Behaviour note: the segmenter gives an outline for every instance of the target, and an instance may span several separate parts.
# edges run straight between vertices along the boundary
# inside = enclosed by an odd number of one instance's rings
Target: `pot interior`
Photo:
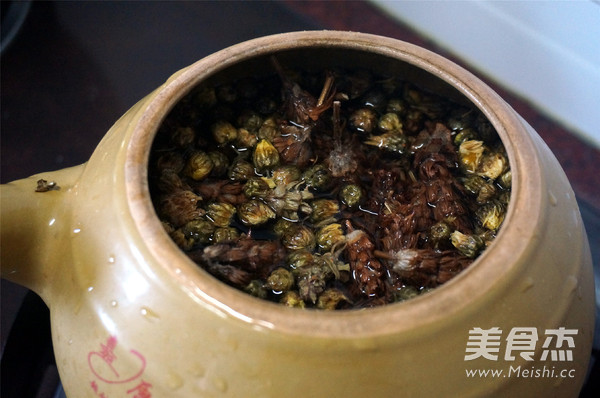
[[[423,50],[416,50],[414,54],[371,44],[344,42],[316,46],[311,44],[301,45],[296,44],[296,48],[286,49],[284,45],[274,45],[259,49],[251,55],[241,47],[232,53],[218,53],[192,66],[188,72],[175,81],[177,91],[162,108],[164,113],[161,122],[168,119],[169,111],[173,111],[184,97],[200,87],[208,87],[229,84],[245,78],[259,79],[276,74],[273,64],[273,57],[286,68],[310,72],[318,72],[327,69],[357,70],[364,69],[376,76],[392,76],[413,84],[426,91],[448,99],[458,104],[489,115],[495,114],[477,100],[471,101],[472,94],[463,82],[454,80],[455,70],[447,72],[434,55],[433,62],[427,60],[431,55]],[[234,309],[234,313],[248,314],[245,318],[254,319],[278,317],[290,329],[314,316],[323,321],[323,317],[345,317],[364,316],[365,310],[350,316],[348,310],[343,315],[330,313],[316,315],[314,311],[297,312],[263,300],[258,300],[213,278],[195,264],[182,257],[183,252],[179,252],[173,256],[179,259],[176,268],[186,270],[185,284],[193,280],[194,291],[204,298],[211,297],[210,301],[224,308]],[[468,274],[469,270],[477,265],[489,251],[489,246],[472,265],[444,285],[437,288],[417,300],[433,300],[439,291],[450,289]],[[366,312],[378,312],[383,323],[382,313],[392,311],[399,306],[403,308],[417,299],[406,302],[370,309]],[[489,120],[494,127],[502,127],[497,120]],[[512,157],[511,148],[507,148],[508,158]],[[162,241],[170,239],[163,232]],[[407,45],[410,51],[414,51],[413,46]]]

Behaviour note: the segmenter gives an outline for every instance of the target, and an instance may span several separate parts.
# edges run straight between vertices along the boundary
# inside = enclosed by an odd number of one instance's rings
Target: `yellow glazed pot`
[[[591,350],[594,319],[592,264],[588,244],[573,192],[559,164],[537,134],[497,94],[470,73],[447,60],[424,49],[392,39],[359,33],[321,31],[292,33],[256,39],[222,50],[180,71],[127,112],[109,131],[87,163],[60,171],[43,173],[2,186],[2,277],[27,286],[39,294],[50,307],[53,339],[58,366],[67,397],[106,397],[340,397],[461,396],[576,397],[583,384]],[[506,147],[513,174],[512,196],[504,224],[493,244],[465,271],[433,292],[402,303],[372,309],[331,312],[293,309],[256,299],[223,284],[193,263],[170,239],[159,222],[150,199],[147,178],[149,152],[158,127],[172,107],[201,81],[255,74],[270,68],[269,57],[273,53],[286,64],[322,66],[349,65],[396,73],[460,101],[471,101],[493,124]],[[58,187],[44,192],[35,192],[38,179],[55,182]],[[503,373],[483,375],[487,369]]]

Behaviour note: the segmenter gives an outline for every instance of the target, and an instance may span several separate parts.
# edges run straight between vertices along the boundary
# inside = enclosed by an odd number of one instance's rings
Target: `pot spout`
[[[0,226],[2,247],[0,255],[1,277],[26,287],[37,293],[47,302],[49,290],[55,277],[60,274],[59,265],[66,262],[64,256],[67,252],[63,247],[69,235],[78,231],[67,231],[65,220],[70,217],[70,206],[72,199],[76,194],[78,180],[84,168],[84,164],[58,171],[42,173],[23,179],[0,185]]]

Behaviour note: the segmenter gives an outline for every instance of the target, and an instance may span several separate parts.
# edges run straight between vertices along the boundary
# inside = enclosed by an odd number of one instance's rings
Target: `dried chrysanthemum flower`
[[[193,220],[185,224],[181,228],[181,230],[187,238],[191,239],[195,243],[200,243],[207,244],[211,239],[212,235],[215,228],[213,223],[203,218],[199,219]]]
[[[263,139],[259,141],[254,150],[253,157],[253,162],[255,167],[260,170],[272,168],[278,166],[280,161],[279,154],[278,150],[267,140]]]
[[[263,139],[267,140],[271,142],[279,133],[278,129],[278,125],[275,117],[269,117],[264,120],[262,124],[259,128],[257,134],[259,139]]]
[[[299,294],[295,291],[287,291],[282,295],[280,300],[279,302],[283,305],[290,307],[304,309],[306,306],[306,304],[302,299]]]
[[[295,226],[297,222],[284,218],[278,218],[275,222],[273,226],[273,233],[277,236],[281,237],[287,230]]]
[[[244,225],[255,226],[263,224],[275,218],[276,214],[270,207],[260,200],[252,199],[238,206],[237,211],[238,218]]]
[[[343,292],[338,289],[331,288],[324,291],[319,295],[316,305],[318,309],[331,310],[337,309],[340,304],[346,302],[350,301]]]
[[[211,132],[214,139],[218,144],[223,144],[234,141],[236,138],[237,140],[238,133],[237,129],[230,123],[226,121],[219,121],[211,126]]]
[[[476,257],[484,246],[484,242],[479,236],[470,234],[464,234],[459,231],[454,231],[451,236],[451,241],[454,247],[461,253],[465,256],[471,258]]]
[[[207,177],[211,172],[214,166],[214,164],[211,158],[208,154],[203,151],[196,151],[191,155],[186,164],[185,169],[185,174],[194,180],[198,181],[203,179]]]
[[[481,204],[487,202],[497,194],[497,189],[495,185],[488,180],[483,177],[476,174],[470,174],[465,177],[461,180],[464,186],[471,194],[475,195],[477,203]]]
[[[293,165],[283,165],[285,166],[280,166],[273,170],[272,174],[272,178],[276,185],[280,185],[287,186],[300,179],[302,175],[301,171],[297,166]]]
[[[449,224],[445,221],[440,221],[430,227],[430,231],[429,235],[431,240],[434,244],[435,247],[443,246],[445,243],[450,241],[450,237],[453,231]]]
[[[371,136],[363,143],[373,146],[401,154],[405,154],[408,143],[406,136],[402,133],[398,131],[392,131],[376,136]]]
[[[303,174],[302,178],[305,183],[309,187],[313,188],[318,191],[326,190],[330,186],[331,180],[331,176],[328,171],[327,167],[322,164],[317,164],[308,168]]]
[[[511,189],[512,181],[512,173],[510,169],[509,169],[500,176],[497,180],[498,184],[504,189],[507,190]]]
[[[237,209],[232,205],[228,203],[220,202],[209,203],[206,209],[206,216],[213,222],[215,226],[220,227],[225,227],[229,226],[234,215]]]
[[[157,180],[156,183],[157,188],[162,192],[167,193],[172,193],[176,191],[185,190],[190,190],[189,186],[183,182],[179,174],[175,171],[167,168],[161,171],[160,176]]]
[[[298,292],[302,300],[315,304],[319,295],[326,289],[327,281],[333,278],[333,274],[330,268],[323,264],[313,263],[310,265],[295,269],[294,274],[296,277],[296,283],[298,288]]]
[[[386,112],[389,113],[394,113],[400,115],[406,111],[407,107],[407,105],[402,99],[398,98],[393,98],[388,101],[386,108]]]
[[[413,286],[403,286],[399,289],[393,292],[393,298],[394,302],[399,302],[408,300],[413,298],[419,295],[419,291]]]
[[[182,229],[171,230],[173,231],[169,232],[170,237],[173,241],[181,250],[186,251],[190,250],[193,246],[194,243],[192,239],[188,238],[181,230]]]
[[[254,111],[249,109],[244,109],[240,114],[237,119],[237,123],[240,127],[245,129],[252,133],[257,132],[260,127],[261,127],[263,123],[263,119],[258,113]]]
[[[255,174],[255,170],[253,165],[249,162],[245,160],[241,159],[236,159],[230,166],[228,170],[228,176],[231,180],[240,181],[245,181],[256,175]]]
[[[339,211],[339,206],[337,200],[327,199],[317,199],[312,201],[310,205],[312,209],[312,212],[310,216],[310,219],[313,224],[318,224],[322,222],[327,222],[332,221]]]
[[[233,242],[237,240],[240,236],[239,232],[236,228],[232,227],[219,227],[214,230],[212,237],[212,242],[216,244],[223,243]]]
[[[505,213],[505,208],[501,203],[496,201],[492,201],[485,204],[478,208],[475,213],[478,220],[482,226],[489,230],[497,230],[500,226],[504,219]]]
[[[402,132],[402,123],[397,113],[385,113],[379,120],[378,125],[379,129],[385,132]]]
[[[195,133],[192,127],[178,127],[171,135],[171,140],[173,144],[179,147],[185,147],[191,145],[194,141],[195,137]]]
[[[377,125],[377,115],[373,109],[369,108],[360,108],[352,113],[349,119],[350,125],[353,129],[358,131],[371,134],[370,133],[374,130]]]
[[[245,196],[249,198],[266,198],[272,190],[273,187],[270,185],[268,180],[260,177],[251,177],[245,184],[243,190]]]
[[[258,141],[258,137],[253,133],[249,130],[245,128],[239,128],[238,130],[237,137],[235,141],[236,146],[243,150],[252,148],[256,145]]]
[[[306,214],[310,214],[312,211],[310,205],[305,201],[313,198],[313,194],[307,190],[298,190],[297,184],[291,184],[287,186],[279,185],[275,187],[275,189],[268,193],[263,199],[268,206],[278,215],[294,221],[299,221],[299,212]]]
[[[271,272],[266,281],[266,286],[272,290],[277,293],[282,292],[287,292],[293,287],[295,283],[294,278],[291,272],[284,268],[280,267]]]
[[[296,251],[291,251],[288,255],[286,260],[286,264],[292,269],[296,269],[306,267],[314,263],[314,256],[312,252],[308,250],[294,250]]]
[[[478,168],[480,164],[485,148],[482,141],[476,140],[468,140],[462,142],[459,147],[459,155],[460,161],[463,167],[469,172],[475,172]]]
[[[264,285],[263,281],[257,280],[256,279],[251,281],[250,280],[249,284],[244,287],[244,291],[249,294],[253,296],[258,298],[265,299],[267,298],[268,292]]]
[[[500,176],[505,170],[508,164],[506,157],[502,153],[498,152],[492,152],[484,155],[479,166],[477,170],[476,169],[477,174],[484,176],[492,180],[494,180]]]
[[[350,208],[354,208],[359,206],[363,200],[363,190],[359,185],[355,184],[345,184],[341,189],[339,195],[341,202]]]
[[[317,245],[322,252],[326,252],[331,250],[342,245],[345,241],[345,236],[343,232],[341,224],[337,223],[332,223],[321,228],[317,231],[316,235],[316,239]]]
[[[302,225],[298,225],[291,228],[284,232],[281,239],[283,246],[290,250],[298,250],[302,249],[313,250],[316,242],[314,234],[312,230],[306,226]]]
[[[479,136],[478,135],[473,129],[469,128],[464,128],[466,129],[462,129],[459,133],[457,133],[454,139],[454,143],[457,145],[461,145],[463,142],[471,140],[478,140]]]
[[[415,249],[408,248],[406,249],[402,249],[397,251],[393,251],[386,253],[386,257],[392,265],[392,269],[397,272],[408,271],[414,269],[417,265],[419,258],[419,251]]]
[[[225,154],[220,151],[212,151],[207,154],[213,163],[213,168],[211,171],[211,176],[216,177],[221,177],[225,175],[229,166],[229,160]]]

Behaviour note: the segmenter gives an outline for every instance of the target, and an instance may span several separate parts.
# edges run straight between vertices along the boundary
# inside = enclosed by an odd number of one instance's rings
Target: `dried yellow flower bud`
[[[272,168],[278,165],[280,160],[279,153],[275,147],[267,140],[263,139],[256,146],[253,156],[253,162],[255,167],[260,170],[265,169]]]
[[[459,155],[461,163],[468,172],[475,172],[479,166],[485,148],[482,141],[474,140],[468,140],[462,142],[459,147]]]
[[[215,225],[219,227],[225,227],[229,226],[232,218],[236,211],[236,208],[232,205],[228,203],[210,203],[207,207],[207,212],[206,214],[209,219],[212,220]]]
[[[350,125],[356,130],[361,132],[370,133],[372,132],[377,124],[377,116],[374,110],[369,108],[362,108],[357,110],[352,113],[349,119]]]
[[[402,123],[399,118],[399,116],[395,113],[385,113],[380,119],[378,124],[378,128],[386,132],[395,131],[402,131]]]
[[[289,254],[285,263],[291,267],[289,268],[296,269],[306,267],[312,264],[314,260],[314,255],[310,251],[306,250],[297,250],[290,253]]]
[[[458,231],[454,231],[451,236],[451,241],[454,247],[456,247],[461,253],[467,257],[472,258],[476,257],[480,250],[483,248],[484,244],[483,240],[479,237],[475,235],[462,234],[462,233]]]
[[[337,309],[338,305],[343,302],[349,302],[349,300],[340,290],[333,288],[324,291],[320,294],[317,300],[317,308],[327,310],[333,310]]]
[[[215,229],[212,238],[213,243],[217,244],[222,243],[232,242],[238,239],[240,235],[237,229],[233,227],[220,227]]]
[[[202,151],[195,151],[190,157],[187,162],[185,169],[185,174],[194,180],[198,181],[203,179],[207,177],[211,172],[214,166],[214,164],[212,160],[208,154]]]
[[[238,134],[237,130],[231,123],[224,121],[220,121],[211,126],[211,130],[213,137],[218,144],[222,144],[233,141],[237,138]]]
[[[287,291],[287,292],[283,294],[280,300],[280,303],[284,305],[289,307],[298,308],[302,309],[305,308],[306,304],[302,299],[298,293],[294,291]]]
[[[289,270],[280,267],[276,269],[272,272],[267,279],[267,286],[275,292],[285,292],[290,290],[294,285],[294,278],[292,274]]]
[[[324,252],[329,251],[336,247],[345,242],[345,236],[343,232],[341,224],[334,223],[323,227],[317,231],[316,238],[318,247]]]
[[[482,159],[477,174],[487,177],[492,180],[494,180],[500,176],[504,172],[506,168],[508,163],[506,157],[501,153],[496,152],[485,155]]]
[[[310,250],[314,249],[315,243],[315,238],[313,233],[311,229],[303,225],[299,225],[294,228],[291,228],[284,233],[282,237],[282,242],[284,246],[290,250],[295,250],[306,249]]]
[[[337,200],[325,199],[316,199],[311,204],[312,212],[310,218],[311,222],[315,224],[327,220],[331,220],[339,211],[339,206]]]
[[[261,201],[253,199],[238,206],[238,216],[240,220],[243,224],[248,225],[254,226],[263,224],[271,219],[275,218],[276,214],[271,208]]]
[[[500,226],[504,219],[505,213],[505,208],[498,202],[494,202],[487,203],[481,207],[476,210],[476,215],[478,219],[482,226],[489,230],[497,230]]]

